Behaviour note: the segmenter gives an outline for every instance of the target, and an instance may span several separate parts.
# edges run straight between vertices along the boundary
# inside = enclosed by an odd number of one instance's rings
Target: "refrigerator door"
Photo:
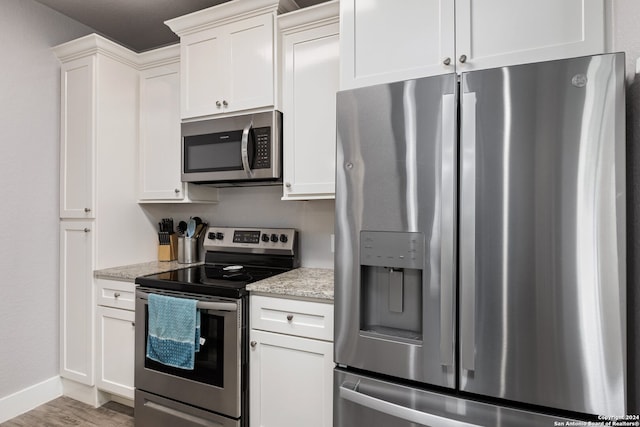
[[[464,391],[577,412],[604,415],[625,414],[626,348],[626,305],[624,79],[624,58],[620,53],[471,72],[462,76],[461,98],[460,283],[460,388]]]
[[[337,171],[336,196],[335,299],[335,359],[338,364],[402,378],[449,387],[454,387],[455,372],[454,343],[455,333],[455,284],[456,119],[456,76],[451,74],[339,92],[337,98]]]
[[[413,427],[420,426],[443,427],[533,427],[562,425],[580,425],[580,421],[570,424],[567,419],[555,417],[478,402],[393,383],[388,381],[351,373],[336,368],[334,372],[334,427],[366,426],[371,427]]]

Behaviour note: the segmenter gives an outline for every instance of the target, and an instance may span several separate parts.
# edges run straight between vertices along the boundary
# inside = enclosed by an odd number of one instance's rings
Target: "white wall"
[[[89,28],[67,18],[32,0],[0,0],[0,56],[2,60],[0,83],[0,181],[1,185],[0,222],[4,227],[0,239],[0,399],[11,394],[58,375],[58,306],[59,259],[58,252],[58,186],[60,74],[59,64],[50,47],[92,32]]]

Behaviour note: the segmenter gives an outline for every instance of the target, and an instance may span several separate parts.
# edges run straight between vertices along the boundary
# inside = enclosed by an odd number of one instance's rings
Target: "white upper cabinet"
[[[495,0],[476,2],[469,0],[456,0],[456,68],[460,71],[490,68],[509,65],[604,53],[606,49],[605,24],[605,5],[603,0],[538,0],[533,2],[525,0]]]
[[[179,46],[171,46],[140,54],[142,68],[140,75],[140,117],[139,140],[140,147],[139,162],[139,187],[138,198],[140,203],[160,203],[213,202],[217,201],[217,189],[181,182],[181,158],[180,103],[180,79]]]
[[[451,72],[454,64],[443,65],[444,58],[453,56],[454,48],[454,0],[340,0],[341,36],[341,88],[346,89]]]
[[[391,2],[384,0],[341,0],[341,88],[346,89],[440,74],[601,53],[606,49],[604,0],[543,0],[532,2],[525,0],[487,0],[473,3],[469,0],[402,0]]]
[[[274,21],[276,13],[296,9],[295,2],[271,0],[235,0],[165,22],[180,37],[181,73],[181,118],[185,119],[274,106],[276,102],[275,91],[275,34]]]
[[[61,115],[60,189],[60,218],[95,218],[95,206],[94,172],[95,164],[95,93],[94,89],[95,69],[95,57],[86,57],[63,63],[61,67],[61,88],[62,92]]]
[[[283,55],[282,94],[283,128],[283,200],[331,199],[335,197],[336,94],[339,88],[339,5],[336,0],[278,17]]]

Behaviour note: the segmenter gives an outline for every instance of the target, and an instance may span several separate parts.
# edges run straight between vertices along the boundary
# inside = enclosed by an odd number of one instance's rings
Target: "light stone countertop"
[[[142,263],[109,268],[94,271],[94,277],[100,279],[116,280],[130,282],[134,282],[136,277],[160,273],[194,266],[203,264],[203,262],[188,264],[182,264],[175,261],[152,261],[150,262]]]
[[[250,292],[268,296],[293,297],[309,299],[324,300],[324,302],[332,303],[334,298],[334,270],[330,269],[308,268],[299,268],[247,285],[247,288]]]

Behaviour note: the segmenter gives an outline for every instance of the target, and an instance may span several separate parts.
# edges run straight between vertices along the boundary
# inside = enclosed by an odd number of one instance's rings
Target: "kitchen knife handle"
[[[249,164],[248,151],[248,147],[249,137],[250,131],[253,125],[251,120],[244,129],[242,134],[241,147],[241,156],[243,168],[245,172],[246,172],[248,176],[252,176],[254,172],[252,172]]]
[[[476,219],[476,92],[465,92],[463,88],[461,111],[461,176],[460,219],[460,246],[459,250],[460,262],[460,323],[460,361],[462,369],[471,371],[475,370],[475,337],[476,261],[475,257],[476,249],[475,237],[476,233],[475,223]]]
[[[440,344],[441,366],[454,366],[454,319],[455,309],[454,304],[455,300],[454,296],[455,278],[454,266],[455,248],[455,226],[456,216],[455,211],[456,193],[456,157],[455,149],[456,141],[456,93],[442,95],[442,109],[441,124],[442,128],[441,151],[441,189],[440,220],[441,234],[440,257]]]

